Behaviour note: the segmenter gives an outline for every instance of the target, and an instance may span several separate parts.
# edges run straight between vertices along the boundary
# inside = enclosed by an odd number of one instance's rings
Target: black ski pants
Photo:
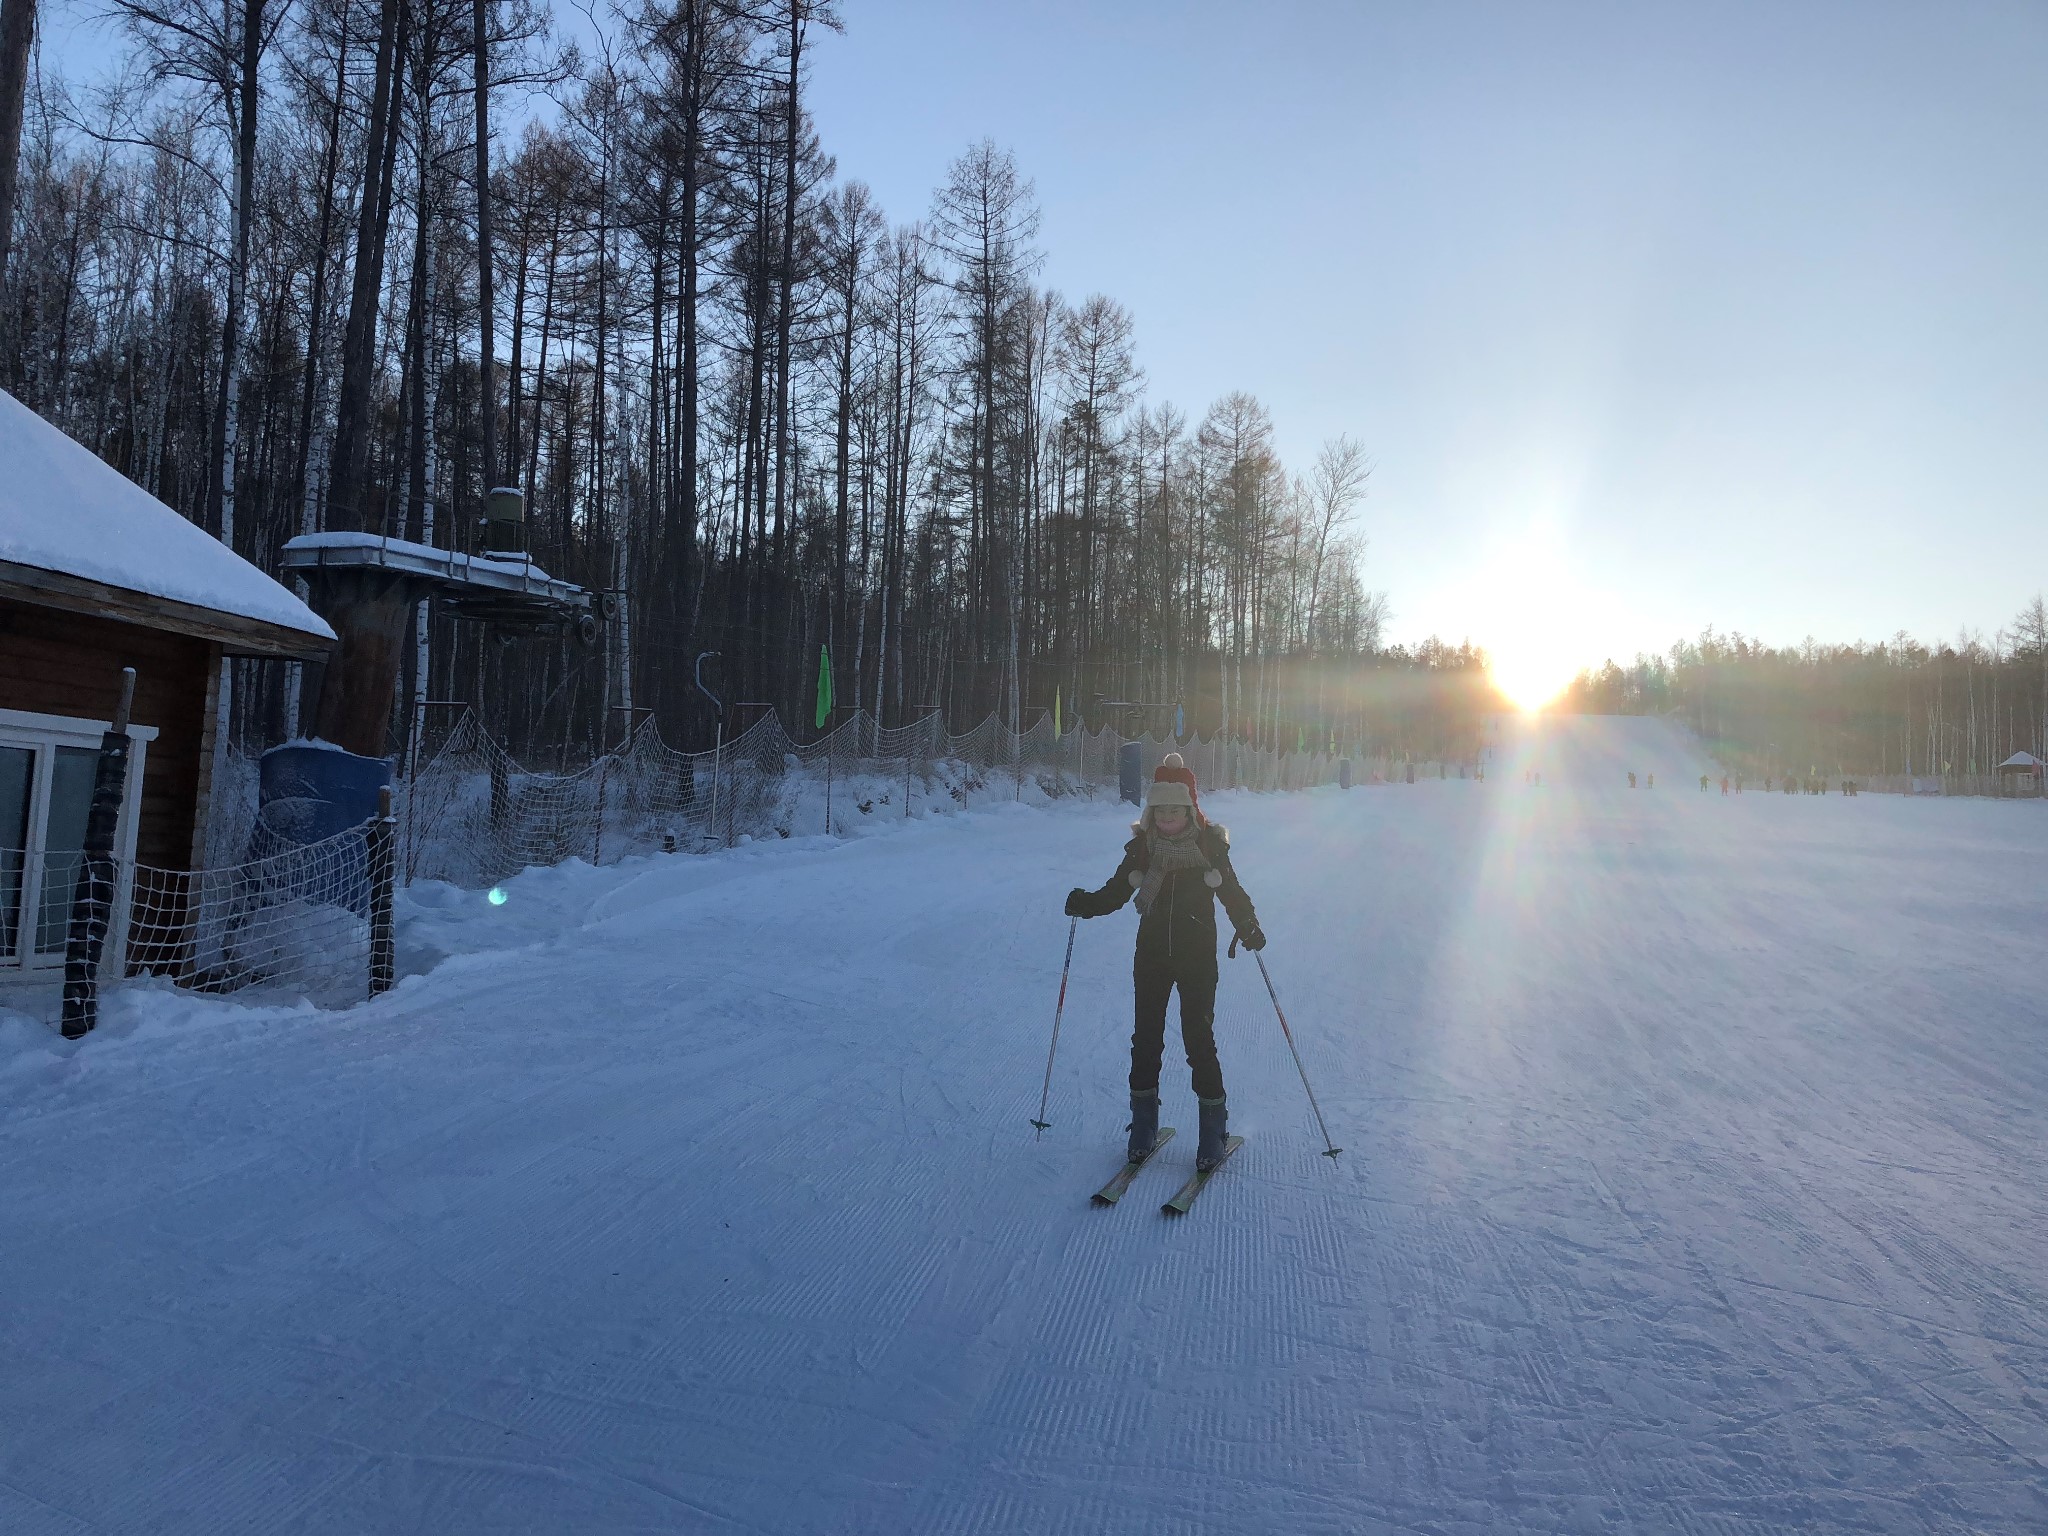
[[[1213,949],[1205,956],[1199,953],[1181,958],[1138,953],[1134,964],[1135,1016],[1129,1084],[1133,1093],[1156,1092],[1160,1082],[1167,1008],[1171,992],[1179,988],[1182,1039],[1195,1093],[1204,1098],[1221,1098],[1225,1092],[1213,1031],[1218,969]]]

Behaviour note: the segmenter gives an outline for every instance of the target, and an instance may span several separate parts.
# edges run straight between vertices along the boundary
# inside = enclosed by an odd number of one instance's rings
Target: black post
[[[490,788],[489,813],[491,827],[495,831],[503,829],[510,819],[510,797],[509,774],[504,754],[500,751],[491,751],[489,758],[489,784]]]
[[[62,1033],[66,1039],[79,1039],[96,1026],[98,970],[111,919],[119,875],[114,850],[119,816],[126,789],[130,740],[127,733],[136,676],[135,668],[123,668],[121,692],[111,729],[103,735],[68,929],[62,1007]]]
[[[392,988],[395,976],[395,946],[393,912],[395,873],[395,821],[392,791],[388,786],[379,791],[378,815],[371,824],[368,839],[368,857],[370,888],[370,958],[369,991],[372,998]]]

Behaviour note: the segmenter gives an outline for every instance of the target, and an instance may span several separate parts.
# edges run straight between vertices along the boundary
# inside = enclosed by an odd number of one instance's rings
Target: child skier
[[[1156,773],[1116,874],[1099,890],[1073,889],[1066,898],[1065,913],[1078,918],[1112,914],[1134,897],[1141,915],[1134,960],[1135,1019],[1130,1073],[1131,1123],[1127,1156],[1133,1163],[1149,1155],[1157,1139],[1160,1076],[1168,995],[1179,988],[1183,1043],[1199,1105],[1198,1170],[1213,1168],[1224,1158],[1228,1104],[1213,1036],[1214,1004],[1218,978],[1215,900],[1220,897],[1240,942],[1255,952],[1266,944],[1252,904],[1231,866],[1227,829],[1207,821],[1199,811],[1195,776],[1177,752],[1167,754]]]

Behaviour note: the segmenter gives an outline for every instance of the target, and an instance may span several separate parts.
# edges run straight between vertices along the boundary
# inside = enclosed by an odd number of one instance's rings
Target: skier
[[[1636,773],[1631,771],[1627,774],[1628,780],[1628,787],[1632,790],[1637,789],[1637,777]]]
[[[1218,977],[1215,902],[1220,897],[1239,942],[1252,951],[1262,950],[1266,941],[1250,899],[1231,866],[1227,829],[1206,819],[1199,810],[1195,775],[1178,753],[1168,753],[1159,767],[1116,873],[1100,889],[1073,888],[1065,902],[1066,915],[1085,918],[1111,914],[1135,897],[1140,916],[1134,960],[1135,1017],[1130,1072],[1131,1122],[1127,1158],[1134,1163],[1149,1155],[1157,1139],[1160,1077],[1168,996],[1179,987],[1183,1044],[1199,1106],[1198,1171],[1215,1167],[1226,1153],[1227,1100],[1213,1035],[1214,1006]]]

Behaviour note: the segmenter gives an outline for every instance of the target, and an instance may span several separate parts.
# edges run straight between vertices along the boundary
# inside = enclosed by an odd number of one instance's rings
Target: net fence
[[[53,981],[63,979],[67,932],[86,910],[106,925],[110,961],[126,974],[160,976],[195,990],[345,1008],[388,985],[393,974],[392,905],[395,887],[424,880],[485,889],[527,868],[580,860],[596,865],[654,852],[705,852],[758,839],[851,835],[878,819],[926,816],[1004,799],[1041,803],[1116,794],[1125,748],[1135,748],[1140,784],[1168,751],[1180,751],[1205,788],[1298,789],[1337,780],[1339,757],[1329,752],[1283,752],[1220,739],[1127,738],[1110,728],[1055,731],[1049,717],[1020,732],[993,716],[963,734],[949,734],[937,717],[892,728],[862,713],[803,743],[770,714],[704,752],[677,751],[648,719],[621,746],[571,770],[541,771],[519,763],[466,711],[419,769],[394,787],[393,813],[303,846],[272,825],[257,804],[255,761],[229,753],[207,827],[208,868],[164,870],[126,861],[82,899],[80,854],[0,849],[0,958]],[[1360,761],[1359,781],[1395,776],[1386,761]]]
[[[189,872],[104,860],[110,879],[87,879],[87,863],[77,850],[40,852],[0,849],[0,957],[20,980],[57,987],[66,980],[67,947],[83,922],[97,923],[107,942],[106,959],[126,975],[164,977],[198,992],[249,993],[253,1000],[308,1000],[325,1008],[360,1002],[372,990],[378,915],[388,916],[393,873],[393,829],[375,820],[310,845],[298,846],[258,831],[243,861]]]
[[[527,867],[579,859],[599,865],[638,853],[703,851],[769,837],[844,836],[876,818],[916,816],[1002,799],[1046,801],[1116,792],[1125,738],[1112,729],[1054,731],[1050,718],[1017,732],[993,716],[963,734],[949,735],[936,717],[906,726],[882,727],[870,715],[856,715],[808,743],[794,740],[775,716],[765,716],[709,751],[681,752],[666,744],[650,718],[622,746],[571,772],[540,772],[518,763],[468,712],[456,723],[439,750],[400,790],[400,860],[404,880],[440,880],[472,888],[493,884]],[[1296,789],[1336,781],[1338,757],[1329,753],[1283,753],[1220,741],[1177,741],[1146,736],[1135,740],[1146,780],[1166,752],[1180,750],[1204,786]]]
[[[200,991],[305,998],[321,1006],[348,1006],[371,992],[374,924],[381,889],[388,903],[390,833],[374,820],[310,845],[294,846],[259,834],[251,856],[238,864],[195,871],[135,868],[126,942],[126,966],[131,973],[162,975]]]

